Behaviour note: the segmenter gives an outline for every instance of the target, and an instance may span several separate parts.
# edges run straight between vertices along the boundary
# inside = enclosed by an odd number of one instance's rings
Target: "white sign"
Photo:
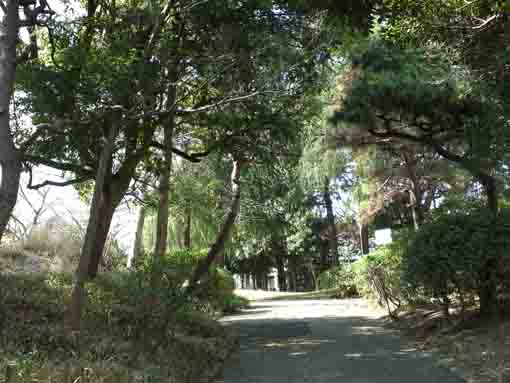
[[[376,230],[375,233],[375,242],[378,246],[387,244],[392,243],[392,232],[390,228],[385,228],[387,229]]]

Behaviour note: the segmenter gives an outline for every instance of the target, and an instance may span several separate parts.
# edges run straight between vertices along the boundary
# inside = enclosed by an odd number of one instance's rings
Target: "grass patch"
[[[70,275],[57,274],[37,275],[9,274],[0,276],[0,376],[10,362],[15,364],[16,382],[51,381],[74,381],[79,377],[90,383],[127,381],[128,376],[137,381],[191,383],[205,382],[215,373],[230,349],[232,342],[223,329],[212,317],[212,311],[209,302],[196,298],[184,298],[175,291],[155,291],[150,289],[133,273],[118,273],[103,276],[89,286],[89,299],[81,331],[77,333],[70,333],[65,326],[67,309],[71,293],[72,279]]]

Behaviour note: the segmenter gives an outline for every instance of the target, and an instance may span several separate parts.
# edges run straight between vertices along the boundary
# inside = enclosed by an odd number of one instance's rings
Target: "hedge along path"
[[[417,351],[398,332],[385,328],[381,318],[386,312],[373,309],[362,299],[322,300],[284,300],[255,302],[250,309],[240,315],[223,318],[223,324],[239,334],[240,348],[226,364],[223,377],[219,378],[215,383],[299,383],[303,382],[324,383],[388,383],[401,382],[424,383],[436,382],[445,383],[460,383],[465,381],[448,370],[438,365],[433,355]]]

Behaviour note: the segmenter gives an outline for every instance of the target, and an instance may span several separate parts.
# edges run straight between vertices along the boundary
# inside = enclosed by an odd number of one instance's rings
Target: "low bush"
[[[168,305],[176,304],[168,301],[168,299],[180,303],[184,300],[192,302],[197,308],[212,315],[236,311],[244,307],[246,303],[234,296],[235,282],[232,274],[226,270],[217,267],[213,265],[191,297],[183,295],[183,288],[191,276],[196,265],[207,256],[207,249],[200,250],[180,250],[174,251],[161,258],[157,258],[147,255],[137,262],[133,276],[137,276],[137,289],[144,288],[152,291],[160,301],[166,301]]]
[[[484,210],[472,210],[465,213],[460,211],[437,216],[433,221],[423,226],[417,233],[407,250],[404,278],[412,287],[414,291],[422,293],[428,297],[441,299],[446,312],[450,303],[450,297],[455,294],[463,305],[470,296],[477,295],[480,301],[480,311],[488,314],[497,310],[497,295],[505,290],[510,276],[510,210],[502,210],[496,218]]]
[[[402,279],[405,261],[406,249],[410,240],[414,237],[414,233],[405,229],[395,233],[393,243],[388,245],[379,247],[353,264],[353,268],[355,276],[355,283],[358,290],[361,295],[377,301],[379,305],[386,307],[390,315],[394,315],[395,310],[399,309],[403,303],[418,299],[418,295],[410,296],[407,282]]]
[[[89,297],[80,333],[70,333],[66,328],[66,314],[72,287],[72,276],[63,274],[34,275],[0,274],[0,372],[8,361],[15,362],[18,382],[45,381],[63,381],[70,367],[74,382],[79,376],[91,383],[122,381],[119,377],[130,376],[140,381],[191,383],[200,382],[215,363],[223,358],[230,344],[222,327],[200,307],[206,302],[197,303],[196,299],[183,298],[180,288],[168,288],[175,283],[163,283],[151,289],[149,276],[139,271],[130,273],[113,273],[101,276],[87,286]]]
[[[378,304],[387,308],[390,315],[393,315],[394,310],[398,309],[401,305],[403,301],[403,289],[401,283],[401,270],[402,258],[398,246],[384,246],[375,250],[355,263],[354,268],[356,275],[356,284],[358,289],[363,296],[376,300]]]
[[[320,290],[333,289],[338,291],[334,294],[339,298],[348,298],[358,296],[359,294],[356,284],[356,274],[351,264],[344,265],[332,268],[321,273],[317,279],[317,283]]]

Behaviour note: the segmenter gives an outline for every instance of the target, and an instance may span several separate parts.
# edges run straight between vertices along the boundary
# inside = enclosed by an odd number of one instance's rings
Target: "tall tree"
[[[347,78],[345,94],[340,111],[332,118],[339,125],[334,137],[340,142],[352,145],[387,145],[392,142],[396,143],[409,142],[427,147],[466,170],[481,184],[485,191],[488,208],[495,213],[498,207],[497,182],[493,173],[508,141],[498,104],[488,103],[482,95],[471,94],[467,96],[461,89],[462,83],[451,82],[451,74],[443,61],[433,54],[409,49],[402,50],[383,43],[375,42],[361,55],[356,58]]]
[[[338,235],[333,208],[333,203],[331,198],[330,187],[330,179],[326,176],[324,179],[324,188],[323,197],[326,209],[328,225],[329,225],[328,236],[329,248],[332,259],[333,265],[339,265],[338,244]]]
[[[7,0],[0,2],[1,17],[0,22],[0,243],[17,200],[22,164],[22,152],[15,145],[10,111],[15,82],[17,64],[36,58],[38,53],[36,32],[34,27],[47,25],[48,19],[52,12],[45,0],[27,1]],[[27,44],[19,42],[20,27],[28,28],[29,40]],[[20,19],[20,8],[22,8],[24,17]],[[21,45],[21,50],[17,48]]]

